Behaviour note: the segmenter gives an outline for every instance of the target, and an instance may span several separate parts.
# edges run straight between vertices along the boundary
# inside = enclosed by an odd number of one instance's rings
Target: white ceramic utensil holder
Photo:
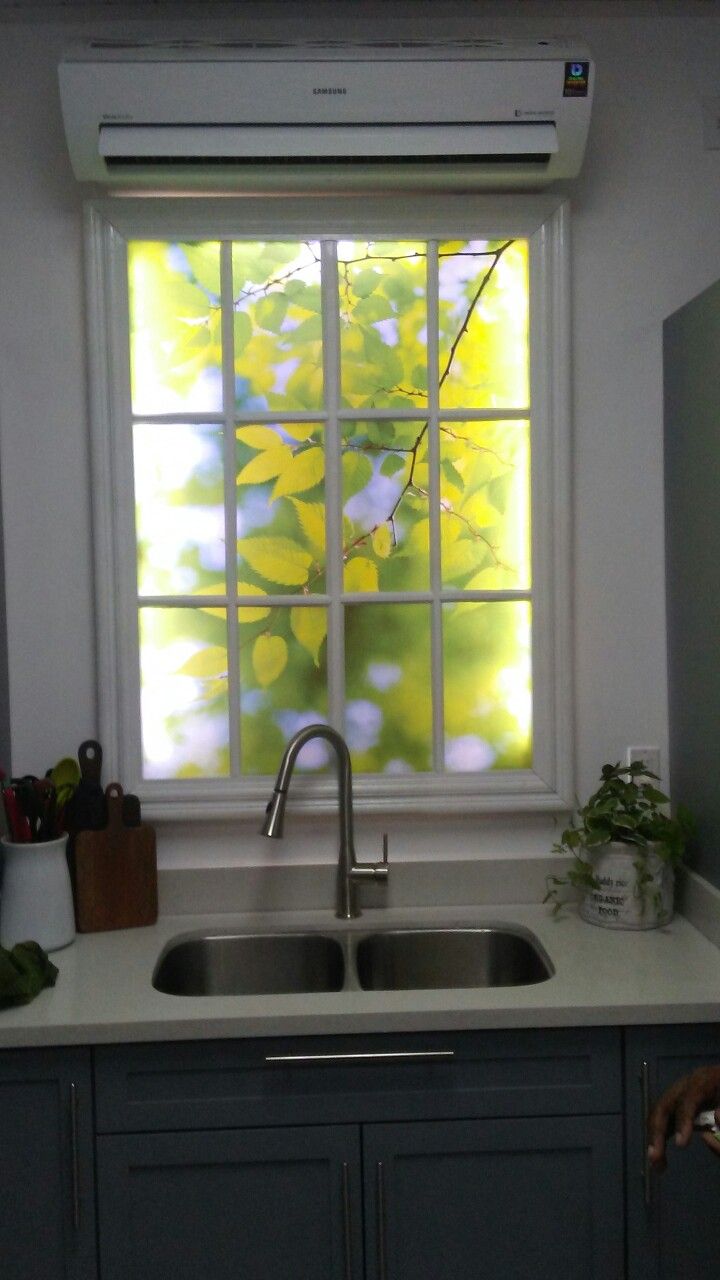
[[[75,920],[71,884],[66,854],[67,834],[54,840],[36,843],[14,843],[3,839],[0,843],[2,850],[2,878],[0,882],[0,946],[10,949],[17,943],[32,940],[49,952],[69,945],[75,939]]]

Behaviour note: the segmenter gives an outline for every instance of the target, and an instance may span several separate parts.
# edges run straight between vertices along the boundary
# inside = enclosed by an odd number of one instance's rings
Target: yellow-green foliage
[[[325,422],[291,422],[291,414],[325,413],[325,325],[339,332],[341,405],[355,415],[340,422],[342,549],[343,591],[377,596],[377,603],[346,603],[344,613],[348,731],[356,768],[369,771],[432,769],[431,610],[427,603],[383,603],[383,592],[429,591],[431,526],[440,530],[442,585],[460,594],[460,601],[443,605],[444,721],[448,769],[528,767],[531,757],[529,602],[463,602],[464,590],[530,589],[530,421],[502,417],[508,409],[529,410],[527,242],[502,240],[442,243],[434,260],[425,242],[339,242],[324,264],[320,242],[236,242],[231,245],[233,348],[222,365],[221,244],[130,243],[128,254],[132,401],[134,411],[139,591],[154,600],[140,608],[144,753],[151,776],[222,775],[229,767],[227,604],[223,476],[228,454],[221,423],[182,422],[183,415],[238,413],[234,444],[236,495],[241,769],[247,773],[271,772],[292,728],[327,715],[327,607],[313,600],[326,589]],[[431,511],[428,367],[437,367],[439,405],[439,512]],[[428,268],[439,291],[439,332],[434,364],[428,353]],[[493,422],[442,418],[443,410],[497,409]],[[322,315],[330,269],[335,269],[336,315]],[[178,414],[180,424],[141,422],[145,414]],[[228,366],[234,374],[234,406],[222,401]],[[297,596],[298,605],[261,602],[276,595]],[[276,421],[252,422],[253,412],[277,413]],[[362,416],[367,409],[387,411],[382,420]]]

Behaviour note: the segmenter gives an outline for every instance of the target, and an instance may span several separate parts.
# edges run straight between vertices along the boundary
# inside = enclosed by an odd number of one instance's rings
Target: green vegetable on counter
[[[49,959],[46,953],[37,942],[28,941],[16,944],[11,951],[0,947],[0,1008],[29,1003],[33,999],[47,986],[54,986],[58,975],[58,969]]]

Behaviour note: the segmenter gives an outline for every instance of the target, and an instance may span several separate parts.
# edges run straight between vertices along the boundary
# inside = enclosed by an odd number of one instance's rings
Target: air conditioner
[[[126,43],[99,40],[65,56],[58,71],[68,151],[79,180],[132,189],[298,190],[535,188],[579,173],[589,124],[594,77],[591,58],[585,46],[542,41],[532,44],[468,39],[444,43],[384,42],[359,46],[328,41],[302,45],[231,42]]]

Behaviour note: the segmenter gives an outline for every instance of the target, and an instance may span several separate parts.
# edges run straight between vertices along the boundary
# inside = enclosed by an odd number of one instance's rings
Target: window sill
[[[415,776],[399,782],[397,778],[381,779],[358,775],[354,780],[354,809],[359,814],[447,814],[450,809],[455,816],[480,813],[546,813],[567,812],[573,804],[531,770],[476,776]],[[240,795],[236,787],[225,781],[184,781],[140,784],[137,788],[148,820],[195,821],[257,817],[262,814],[272,792],[275,779],[263,778],[246,782]],[[292,782],[290,800],[293,810],[299,814],[326,815],[337,812],[337,786],[334,776],[321,779],[298,776]]]

